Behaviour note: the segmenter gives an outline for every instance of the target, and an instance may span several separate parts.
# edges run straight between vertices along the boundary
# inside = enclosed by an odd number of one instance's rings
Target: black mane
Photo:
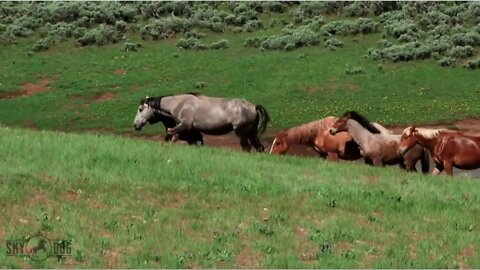
[[[354,111],[348,111],[350,112],[346,112],[343,116],[356,121],[370,132],[376,134],[380,134],[381,132],[374,126],[371,123],[367,118],[359,114],[358,112]]]
[[[140,105],[147,104],[151,107],[155,109],[160,109],[160,106],[162,98],[170,96],[174,96],[172,94],[168,94],[168,95],[159,96],[155,97],[149,97],[145,99],[141,99],[140,104]],[[197,96],[203,95],[202,94],[194,92],[187,92],[189,93],[184,93],[187,94]]]

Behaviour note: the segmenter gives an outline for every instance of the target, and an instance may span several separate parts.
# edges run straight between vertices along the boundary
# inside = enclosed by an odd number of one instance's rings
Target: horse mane
[[[370,132],[374,134],[380,134],[381,132],[373,125],[371,123],[368,119],[357,112],[355,111],[349,111],[345,113],[344,113],[343,117],[347,117],[348,118],[356,121],[362,126]]]
[[[288,135],[288,140],[302,144],[310,143],[314,140],[319,132],[323,131],[328,130],[335,121],[336,121],[336,117],[327,117],[322,119],[314,121],[295,127],[290,128],[285,131]]]
[[[155,97],[150,97],[143,99],[141,99],[140,104],[140,105],[145,104],[147,104],[155,109],[160,109],[160,106],[162,98],[171,96],[175,96],[172,94],[166,94],[168,95],[164,95]],[[184,93],[186,94],[196,96],[202,96],[202,94],[194,92],[187,92],[189,93]],[[182,94],[177,94],[180,95]]]
[[[448,132],[456,132],[456,131],[445,129],[439,129],[419,128],[415,128],[419,135],[426,139],[432,139],[438,137],[438,136]],[[407,127],[402,133],[402,135],[407,135],[407,136],[411,134],[411,127]]]

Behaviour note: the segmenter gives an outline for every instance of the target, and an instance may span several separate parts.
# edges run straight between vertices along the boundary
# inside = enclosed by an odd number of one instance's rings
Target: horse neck
[[[348,131],[351,135],[354,140],[360,145],[363,145],[374,135],[371,133],[357,122],[354,120],[352,120],[351,119],[347,121]]]
[[[437,136],[432,138],[426,138],[419,134],[418,136],[417,134],[418,144],[428,149],[431,153],[434,153],[435,147],[439,141],[440,139],[440,135]]]
[[[311,122],[300,126],[291,128],[286,131],[287,135],[287,142],[290,144],[313,144],[317,136],[319,129],[320,123],[315,122]]]

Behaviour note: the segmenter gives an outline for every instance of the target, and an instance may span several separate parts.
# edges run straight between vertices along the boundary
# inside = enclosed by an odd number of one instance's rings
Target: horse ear
[[[412,134],[416,132],[417,132],[416,126],[414,125],[415,126],[411,126],[410,131]]]

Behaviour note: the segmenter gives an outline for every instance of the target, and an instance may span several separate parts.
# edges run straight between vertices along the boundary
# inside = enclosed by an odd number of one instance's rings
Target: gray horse
[[[259,152],[263,152],[264,148],[260,141],[259,137],[265,130],[270,118],[265,108],[260,105],[255,105],[243,99],[218,98],[197,94],[187,93],[189,94],[170,95],[148,98],[141,100],[134,122],[134,128],[139,131],[144,125],[160,115],[168,119],[173,119],[176,124],[173,128],[168,128],[167,131],[168,136],[182,135],[186,132],[200,132],[211,135],[222,135],[233,131],[240,140],[242,150],[249,151],[252,145]]]

